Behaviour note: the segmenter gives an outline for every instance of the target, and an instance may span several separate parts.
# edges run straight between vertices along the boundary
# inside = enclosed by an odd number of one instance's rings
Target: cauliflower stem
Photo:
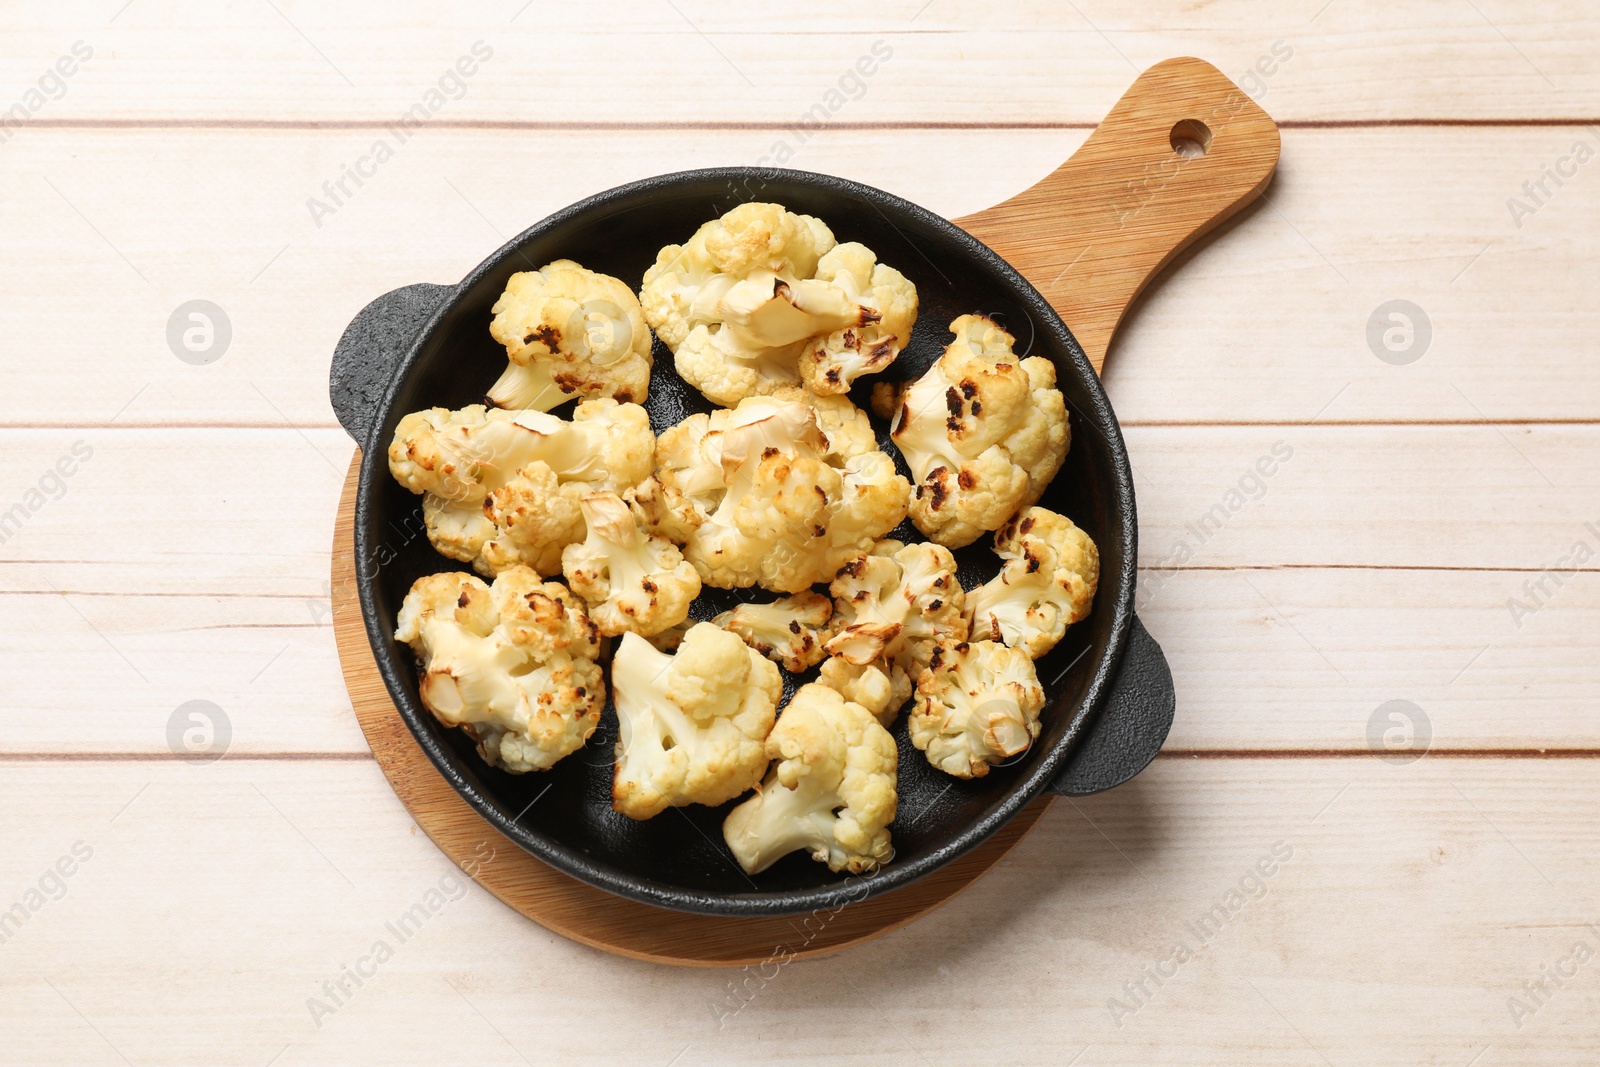
[[[738,637],[707,622],[689,628],[675,655],[657,650],[635,633],[624,634],[612,662],[612,685],[620,728],[613,782],[613,807],[633,819],[650,819],[670,806],[722,804],[756,785],[768,763],[763,744],[771,730],[782,685],[778,668],[747,647]]]
[[[619,279],[588,270],[570,260],[557,260],[536,271],[515,273],[492,309],[491,335],[505,346],[509,362],[506,370],[487,393],[490,402],[502,408],[546,411],[572,399],[613,398],[621,402],[643,403],[647,395],[651,366],[651,337],[633,290]]]
[[[724,821],[724,838],[743,869],[752,875],[766,869],[783,856],[802,848],[832,870],[865,873],[893,857],[889,828],[897,807],[897,750],[893,738],[864,707],[847,701],[827,685],[803,685],[786,707],[766,743],[766,754],[777,762],[755,796],[737,806]]]

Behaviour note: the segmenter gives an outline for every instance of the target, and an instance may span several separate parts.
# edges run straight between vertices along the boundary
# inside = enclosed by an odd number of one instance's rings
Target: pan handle
[[[456,292],[454,286],[420,283],[399,288],[376,298],[363,308],[345,329],[331,361],[329,395],[337,419],[359,446],[366,448],[376,412],[401,360],[409,353],[419,333],[443,303]]]
[[[999,205],[954,220],[1016,267],[1058,311],[1098,373],[1124,313],[1143,290],[1178,254],[1255,200],[1271,180],[1280,152],[1279,130],[1268,114],[1214,66],[1194,57],[1161,61],[1142,73],[1073,156],[1035,185]]]
[[[1133,778],[1151,762],[1165,741],[1174,719],[1175,691],[1170,669],[1159,645],[1135,616],[1117,675],[1086,736],[1049,788],[1055,793],[1068,796],[1083,796],[1113,788]]]

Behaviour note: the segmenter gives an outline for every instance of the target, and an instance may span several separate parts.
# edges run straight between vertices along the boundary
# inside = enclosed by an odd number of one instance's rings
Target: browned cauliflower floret
[[[489,409],[476,405],[456,411],[433,409],[408,415],[400,422],[388,454],[391,471],[403,486],[423,496],[423,511],[429,537],[440,554],[472,564],[480,573],[492,576],[511,566],[528,565],[547,575],[560,574],[562,549],[585,536],[579,500],[594,491],[628,492],[649,476],[654,461],[655,441],[644,408],[607,399],[579,403],[570,422],[542,412]]]
[[[628,506],[614,493],[584,495],[580,502],[588,534],[583,542],[566,546],[562,555],[563,571],[574,591],[583,596],[601,633],[613,637],[629,631],[648,638],[683,622],[702,585],[698,574],[669,540],[641,533]]]
[[[910,337],[919,306],[916,287],[895,268],[877,262],[874,253],[862,244],[851,242],[835,246],[819,260],[816,278],[839,286],[850,300],[862,308],[861,325],[846,326],[807,344],[799,358],[800,375],[805,383],[816,394],[843,394],[863,375],[878,373],[893,362]]]
[[[809,590],[765,604],[745,603],[715,617],[714,623],[736,634],[748,645],[791,672],[798,673],[816,665],[824,656],[823,645],[831,632],[830,622],[834,606],[829,598]]]
[[[563,483],[547,463],[537,460],[516,471],[504,484],[490,492],[479,510],[494,532],[469,556],[470,543],[457,552],[455,543],[444,544],[439,536],[432,539],[440,553],[472,563],[478,571],[492,576],[518,564],[530,566],[543,575],[560,574],[563,548],[583,538],[585,527],[579,499],[590,487],[585,483]]]
[[[651,336],[634,292],[619,279],[588,270],[570,260],[557,260],[539,270],[514,273],[492,309],[491,335],[507,348],[509,366],[487,395],[497,407],[546,411],[572,399],[610,397],[622,402],[642,403],[647,396],[651,366]]]
[[[1017,358],[1012,351],[1013,338],[988,318],[966,314],[950,325],[955,337],[939,360],[918,380],[897,393],[900,404],[893,421],[892,436],[912,470],[916,488],[909,512],[919,531],[952,549],[970,543],[984,532],[994,530],[1014,514],[1036,503],[1060,468],[1070,443],[1064,398],[1056,387],[1054,366],[1043,357]]]
[[[1040,733],[1039,715],[1045,700],[1031,659],[1024,650],[989,642],[944,642],[936,648],[929,666],[917,682],[915,703],[908,719],[910,739],[935,767],[960,778],[986,776],[991,765],[1025,752]]]
[[[948,548],[928,543],[909,544],[887,539],[840,569],[829,589],[835,600],[835,634],[824,646],[828,654],[859,668],[875,667],[889,682],[889,698],[899,694],[899,701],[885,706],[878,697],[883,685],[869,676],[835,667],[833,676],[852,686],[873,685],[874,699],[856,700],[874,712],[886,725],[892,722],[909,693],[909,681],[917,678],[928,664],[938,641],[966,639],[968,631],[963,592],[955,573],[956,563]]]
[[[854,376],[887,367],[908,339],[916,308],[915,287],[894,269],[874,264],[870,250],[849,244],[837,256],[833,235],[820,220],[767,203],[745,203],[701,227],[686,244],[665,246],[645,275],[640,297],[645,318],[673,354],[679,374],[714,402],[730,406],[747,397],[766,394],[802,381],[801,353],[822,352],[810,361],[806,377],[820,392],[845,392]]]
[[[1096,543],[1068,518],[1041,507],[1033,507],[1009,520],[995,533],[995,551],[1006,560],[997,576],[968,595],[968,616],[973,637],[992,640],[1023,649],[1035,660],[1049,652],[1064,637],[1067,627],[1089,615],[1098,580],[1099,561]]]
[[[516,774],[545,769],[581,747],[597,725],[605,702],[605,686],[598,658],[598,635],[577,597],[558,582],[545,583],[528,567],[514,567],[502,573],[491,587],[475,576],[459,571],[421,577],[413,585],[400,609],[395,639],[409,643],[421,663],[420,695],[424,704],[444,725],[460,727],[477,742],[479,753],[487,763]]]
[[[724,589],[759,585],[777,592],[793,593],[831,578],[841,564],[865,550],[902,519],[909,486],[886,455],[876,450],[842,458],[819,428],[815,411],[808,403],[753,396],[733,410],[694,416],[662,436],[655,479],[634,494],[634,504],[654,531],[684,544],[684,556],[697,568],[704,584]]]

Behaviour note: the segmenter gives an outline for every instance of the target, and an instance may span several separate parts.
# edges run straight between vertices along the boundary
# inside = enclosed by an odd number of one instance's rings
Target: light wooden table
[[[1600,161],[1600,10],[1580,0],[1243,3],[745,3],[730,13],[704,0],[464,4],[64,0],[8,6],[0,18],[0,110],[21,105],[0,140],[4,480],[0,482],[0,812],[0,1060],[22,1064],[617,1063],[1594,1064],[1600,1050],[1600,473]],[[1128,788],[1055,808],[1000,869],[935,916],[848,955],[751,974],[677,971],[610,958],[550,936],[463,882],[399,807],[364,747],[340,683],[325,589],[334,506],[351,447],[326,402],[326,364],[342,326],[368,298],[403,283],[455,280],[505,237],[578,197],[649,173],[768,157],[877,184],[954,217],[1029,185],[1073,151],[1138,70],[1174,54],[1199,54],[1249,84],[1285,132],[1270,198],[1148,295],[1112,352],[1106,380],[1137,467],[1144,570],[1140,613],[1170,655],[1181,703],[1167,753]],[[226,758],[201,765],[174,757],[168,726],[190,700],[226,713]],[[169,319],[197,298],[222,308],[232,337],[185,362],[168,342]],[[1275,449],[1292,454],[1203,542],[1187,529]],[[1424,332],[1368,344],[1374,310],[1399,299],[1423,309]],[[442,888],[428,922],[402,945],[385,925]],[[809,107],[840,105],[804,140],[789,128]],[[875,45],[889,55],[859,83],[846,75]],[[388,125],[439,104],[403,141]],[[472,76],[439,80],[480,42]],[[1377,759],[1386,738],[1422,759]]]

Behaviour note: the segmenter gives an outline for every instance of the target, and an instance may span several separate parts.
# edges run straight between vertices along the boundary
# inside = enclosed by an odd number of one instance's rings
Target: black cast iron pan
[[[964,230],[906,200],[842,178],[778,169],[720,168],[653,177],[598,194],[532,225],[455,285],[411,285],[384,295],[361,311],[340,340],[331,369],[331,398],[339,420],[363,450],[355,520],[358,592],[374,656],[397,709],[439,772],[487,820],[532,854],[587,883],[638,901],[691,912],[730,915],[781,914],[828,908],[905,885],[974,847],[1043,791],[1081,796],[1118,785],[1145,768],[1169,731],[1175,706],[1171,677],[1160,649],[1134,616],[1137,538],[1133,481],[1118,424],[1090,360],[1054,308],[1013,266]],[[965,782],[936,771],[908,741],[903,713],[892,730],[900,745],[899,815],[892,828],[896,857],[878,873],[860,879],[837,875],[797,852],[754,878],[743,874],[722,843],[720,825],[729,807],[672,809],[644,823],[614,813],[610,803],[612,750],[618,728],[610,707],[587,747],[544,774],[512,775],[485,766],[461,732],[442,727],[420,703],[412,653],[392,638],[399,603],[416,577],[463,566],[434,553],[423,532],[419,498],[394,483],[384,453],[400,417],[415,409],[476,403],[505,366],[504,351],[488,336],[489,310],[511,274],[566,257],[637,286],[661,246],[684,241],[699,225],[752,198],[823,218],[840,241],[861,241],[916,282],[922,306],[912,340],[885,377],[914,378],[936,358],[949,338],[947,324],[962,313],[985,312],[1012,330],[1019,353],[1053,360],[1072,423],[1072,450],[1040,504],[1067,515],[1093,536],[1101,551],[1101,579],[1092,615],[1036,666],[1048,698],[1041,736],[1028,752],[980,779]],[[676,376],[671,356],[658,341],[647,407],[657,434],[710,404]],[[968,589],[994,575],[999,563],[984,538],[956,553]],[[733,592],[706,589],[693,615],[704,619],[738,602]],[[1044,226],[1025,227],[1015,258],[1038,257]],[[1099,134],[1052,179],[1066,172],[1093,147]],[[922,539],[908,523],[896,536]],[[1058,242],[1044,241],[1047,260]]]

